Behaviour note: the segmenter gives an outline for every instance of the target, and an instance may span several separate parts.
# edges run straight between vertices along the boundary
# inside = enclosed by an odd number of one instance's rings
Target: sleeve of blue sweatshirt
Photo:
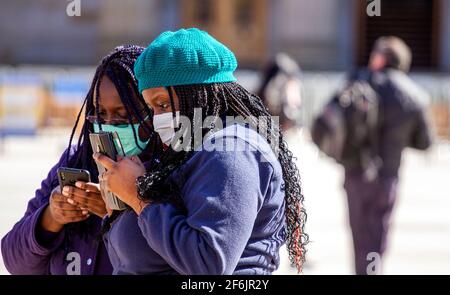
[[[237,151],[232,152],[220,151],[211,152],[201,151],[194,155],[186,172],[188,177],[182,191],[187,210],[187,216],[181,213],[170,204],[150,204],[141,212],[138,222],[140,229],[150,246],[173,268],[180,274],[232,274],[252,233],[257,213],[262,205],[264,193],[261,192],[261,182],[267,182],[273,171],[272,166],[268,163],[259,161],[259,154],[254,151]]]

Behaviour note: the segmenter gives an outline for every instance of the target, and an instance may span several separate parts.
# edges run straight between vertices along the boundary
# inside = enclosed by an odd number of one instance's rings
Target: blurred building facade
[[[41,127],[56,125],[70,126],[73,122],[89,83],[93,68],[104,55],[117,45],[131,43],[145,46],[162,31],[195,26],[208,31],[231,48],[237,55],[241,70],[247,68],[259,71],[269,59],[279,52],[285,52],[294,58],[304,70],[303,81],[305,96],[302,111],[303,125],[308,125],[316,113],[342,83],[344,72],[366,64],[373,43],[380,35],[396,35],[404,39],[413,49],[413,70],[419,73],[414,77],[432,96],[431,112],[439,135],[450,139],[450,75],[446,74],[450,71],[450,0],[381,0],[381,16],[369,17],[366,12],[367,0],[120,0],[41,0],[37,1],[21,0],[0,0],[0,135],[10,128],[16,134],[18,129],[34,132]],[[21,88],[34,89],[36,105],[46,105],[30,117],[27,100],[22,99]],[[67,6],[77,1],[80,5],[80,16],[67,16]],[[38,77],[28,78],[30,74]]]
[[[291,54],[306,70],[346,70],[366,62],[372,42],[380,35],[397,35],[405,39],[414,50],[416,68],[434,71],[450,71],[450,2],[443,0],[409,0],[381,1],[381,17],[368,17],[366,13],[367,1],[363,0],[146,0],[79,0],[81,15],[70,17],[66,14],[66,7],[73,1],[49,0],[32,1],[26,0],[0,0],[0,64],[66,64],[89,65],[96,64],[99,58],[116,45],[124,43],[134,43],[146,45],[163,30],[194,26],[200,27],[209,31],[235,51],[243,67],[259,68],[271,56],[281,51]]]

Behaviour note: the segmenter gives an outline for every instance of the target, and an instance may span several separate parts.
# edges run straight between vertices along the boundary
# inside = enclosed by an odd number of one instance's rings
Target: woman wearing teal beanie
[[[174,32],[164,32],[150,44],[137,60],[134,68],[140,91],[154,113],[153,126],[167,147],[161,157],[150,164],[143,165],[127,158],[117,162],[98,154],[93,157],[110,169],[101,178],[109,189],[132,208],[123,212],[114,220],[104,220],[108,230],[105,239],[115,274],[270,274],[279,267],[279,249],[286,242],[291,262],[301,270],[308,238],[303,229],[306,217],[304,209],[299,172],[278,128],[263,136],[257,132],[261,126],[277,126],[260,99],[237,84],[233,73],[238,65],[234,54],[226,47],[205,32],[197,29],[184,29]],[[247,120],[250,124],[222,123],[222,119],[239,116]],[[197,120],[197,116],[213,118],[208,124]],[[198,129],[201,141],[196,141]]]

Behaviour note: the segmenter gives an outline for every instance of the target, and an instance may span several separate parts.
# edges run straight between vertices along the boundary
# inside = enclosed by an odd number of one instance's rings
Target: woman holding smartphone
[[[140,47],[127,45],[118,47],[102,60],[97,68],[88,93],[85,99],[72,132],[68,149],[63,153],[59,161],[49,172],[47,178],[42,181],[41,186],[36,192],[34,198],[30,200],[24,216],[1,241],[1,248],[4,262],[8,271],[13,274],[112,274],[112,268],[100,232],[102,218],[106,215],[107,209],[98,188],[98,174],[96,165],[92,158],[92,150],[89,140],[89,133],[100,130],[117,131],[122,142],[126,155],[130,156],[139,155],[146,161],[159,147],[159,139],[154,134],[151,124],[152,113],[137,90],[137,83],[132,71],[136,59],[144,49]],[[61,189],[58,183],[57,170],[61,167],[84,169],[90,173],[92,183],[77,182],[75,187],[67,186]],[[77,143],[72,145],[74,134],[84,108],[85,116],[81,133]]]
[[[152,42],[135,63],[135,73],[139,83],[139,89],[154,112],[153,125],[166,147],[158,162],[148,167],[126,158],[116,162],[102,155],[94,154],[95,159],[109,169],[101,177],[107,188],[129,205],[130,209],[104,223],[110,229],[105,236],[108,252],[116,274],[270,274],[280,266],[279,249],[286,241],[290,259],[301,271],[307,237],[303,230],[305,214],[298,170],[278,128],[270,129],[266,135],[258,134],[258,121],[267,127],[276,126],[260,99],[236,83],[233,73],[237,66],[234,53],[205,32],[197,29],[183,29],[175,32],[165,32]],[[250,124],[224,123],[225,117],[249,119]],[[208,123],[196,120],[196,114],[214,119]],[[178,130],[194,136],[184,136],[182,142],[177,140]],[[200,142],[195,141],[196,131],[200,131]],[[186,147],[180,150],[178,144]]]

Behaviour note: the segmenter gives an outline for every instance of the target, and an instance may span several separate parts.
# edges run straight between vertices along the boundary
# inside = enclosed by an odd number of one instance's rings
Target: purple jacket
[[[112,267],[106,249],[100,237],[101,219],[94,215],[84,222],[82,231],[70,230],[67,225],[60,233],[51,233],[40,228],[39,221],[42,213],[48,205],[50,196],[53,189],[58,186],[57,169],[66,165],[66,150],[58,162],[50,171],[46,179],[42,181],[40,189],[36,190],[35,197],[29,201],[27,209],[22,219],[15,224],[11,231],[6,234],[1,241],[1,251],[6,268],[12,274],[18,275],[27,274],[68,274],[68,269],[71,274],[78,273],[83,275],[102,274],[112,274]],[[75,152],[73,146],[70,150],[70,156]]]

